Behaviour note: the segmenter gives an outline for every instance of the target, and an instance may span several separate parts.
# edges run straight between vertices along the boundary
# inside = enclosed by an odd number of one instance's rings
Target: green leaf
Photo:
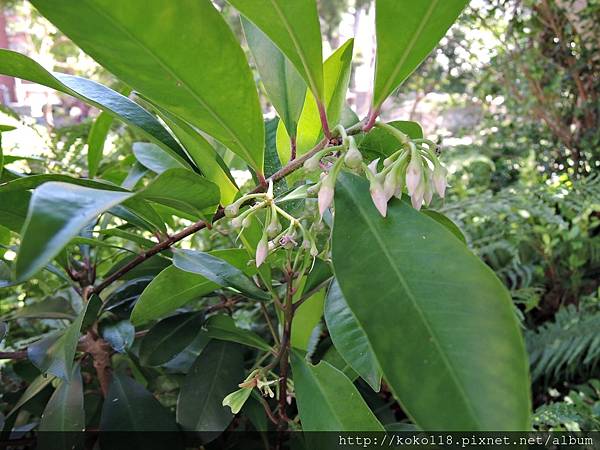
[[[39,301],[26,305],[6,315],[0,317],[4,320],[11,320],[23,318],[36,318],[59,319],[74,319],[76,315],[71,306],[70,302],[64,298],[59,296],[51,296]]]
[[[291,337],[291,345],[303,351],[308,351],[315,328],[320,324],[323,313],[325,294],[325,289],[322,289],[303,302],[301,306],[296,310],[292,324]]]
[[[2,192],[0,189],[0,225],[16,233],[20,233],[27,216],[27,211],[31,196],[29,192],[25,191],[7,192]]]
[[[306,86],[300,75],[290,62],[264,33],[251,22],[242,17],[242,24],[248,45],[253,55],[262,83],[269,98],[284,124],[289,136],[296,136],[298,121],[304,102]]]
[[[61,380],[48,402],[41,417],[39,428],[40,434],[40,448],[61,450],[75,448],[79,448],[79,440],[83,437],[81,433],[85,427],[85,419],[83,386],[80,368],[78,363],[73,369],[73,373],[69,381]],[[45,433],[47,432],[61,432],[59,433]]]
[[[387,130],[377,127],[375,127],[358,142],[360,151],[364,153],[369,161],[378,157],[387,157],[399,149],[400,145],[397,138],[391,135]],[[423,138],[423,132],[421,127],[417,122],[409,121],[395,121],[387,123],[413,139],[419,139]]]
[[[330,56],[324,63],[324,103],[330,128],[333,129],[339,122],[345,105],[346,95],[350,78],[354,39],[349,39]],[[323,134],[322,126],[317,105],[311,92],[307,92],[302,111],[298,124],[297,149],[297,156],[304,154],[316,145]],[[282,163],[287,163],[290,158],[290,140],[284,126],[280,123],[277,132],[277,148]]]
[[[37,396],[41,392],[56,378],[52,375],[46,374],[40,374],[31,382],[17,402],[11,410],[7,415],[7,417],[12,415],[16,412],[30,400]]]
[[[159,366],[171,360],[178,354],[184,350],[196,337],[200,333],[204,320],[203,314],[199,313],[185,313],[169,317],[155,324],[141,341],[139,353],[140,363],[146,366]]]
[[[103,154],[105,142],[113,120],[112,116],[106,112],[102,112],[95,120],[89,132],[87,143],[87,147],[88,169],[90,178],[95,178],[98,172],[98,170]]]
[[[252,392],[253,388],[242,388],[231,393],[224,398],[222,404],[224,406],[229,406],[233,414],[237,414],[242,408],[250,396]]]
[[[46,17],[95,60],[130,86],[155,103],[216,138],[231,150],[239,155],[256,170],[262,171],[263,162],[264,134],[262,116],[253,78],[244,54],[235,37],[223,18],[210,1],[186,0],[167,2],[160,0],[130,0],[116,3],[111,0],[82,0],[75,3],[69,0],[36,0],[32,3]],[[166,36],[186,36],[179,40],[165,39]]]
[[[126,353],[132,346],[135,336],[135,329],[129,321],[124,320],[111,324],[102,326],[101,330],[101,334],[104,340],[118,353]]]
[[[460,240],[463,244],[467,244],[466,238],[458,226],[451,220],[443,214],[433,210],[424,209],[422,212],[430,217],[445,227]]]
[[[163,118],[169,127],[185,147],[191,158],[200,169],[203,175],[218,186],[220,190],[221,200],[221,205],[227,205],[233,202],[238,192],[238,188],[228,168],[213,146],[198,132],[186,122],[176,117],[171,116],[167,113],[163,113]]]
[[[325,361],[321,361],[318,365],[314,366],[306,361],[297,351],[292,351],[291,362],[297,403],[303,431],[383,431],[384,429],[367,405],[354,385],[343,373]]]
[[[137,194],[135,198],[141,198],[149,200],[189,213],[197,217],[203,217],[203,210],[211,207],[215,207],[219,204],[220,198],[219,188],[215,184],[203,177],[189,170],[181,168],[173,168],[165,171],[159,175]]]
[[[126,97],[102,85],[88,79],[66,74],[49,72],[36,62],[26,56],[19,53],[4,49],[0,49],[0,73],[34,82],[68,94],[105,111],[129,125],[135,127],[146,137],[162,147],[166,151],[183,161],[187,159],[186,153],[153,115]]]
[[[322,39],[316,2],[315,0],[227,0],[242,14],[264,32],[279,49],[283,52],[298,71],[317,99],[323,99]]]
[[[154,144],[145,142],[134,142],[132,148],[134,155],[141,165],[154,172],[160,174],[169,169],[180,168],[187,168],[186,165],[181,162],[168,153],[161,151],[160,147]]]
[[[87,303],[85,308],[80,312],[78,316],[67,328],[53,333],[29,346],[27,349],[27,354],[30,361],[43,373],[50,373],[64,380],[68,381],[73,372],[73,362],[81,333],[80,332],[87,308]]]
[[[457,18],[469,0],[431,0],[410,2],[394,0],[376,0],[376,16],[377,56],[373,105],[374,109],[379,109],[385,100],[418,66],[434,48]]]
[[[325,305],[325,318],[331,339],[340,355],[375,391],[379,392],[381,381],[381,372],[377,361],[366,334],[349,307],[336,281],[334,281],[329,289]]]
[[[266,351],[270,351],[271,347],[265,340],[255,333],[251,331],[238,328],[236,325],[234,320],[229,316],[221,314],[210,317],[206,323],[207,335],[211,338],[238,343],[262,350]]]
[[[18,280],[24,280],[34,275],[56,256],[60,253],[63,247],[91,221],[103,212],[131,197],[134,194],[129,193],[92,189],[60,182],[48,182],[37,188],[32,196],[26,221],[23,227],[21,244],[16,264],[16,275]]]
[[[393,199],[389,206],[387,218],[382,218],[373,206],[366,181],[350,174],[342,174],[336,188],[332,259],[335,274],[348,305],[367,336],[385,378],[397,399],[416,424],[426,430],[529,430],[530,397],[527,357],[509,294],[491,270],[476,257],[445,227],[401,201]]]
[[[182,270],[174,266],[169,266],[156,276],[143,292],[134,307],[130,319],[134,325],[139,325],[165,316],[193,299],[200,298],[219,288],[218,284],[212,282],[200,275]],[[249,255],[244,249],[227,249],[211,252],[211,254],[224,260],[241,270],[248,275],[256,274],[256,267],[248,265]]]
[[[162,449],[167,448],[175,450],[183,448],[178,428],[172,416],[146,389],[131,378],[123,374],[116,372],[112,374],[111,381],[107,396],[103,404],[100,423],[100,447],[113,450],[140,449]],[[123,439],[123,433],[109,433],[114,431],[128,431],[127,439]]]
[[[200,435],[205,443],[217,437],[219,433],[226,429],[233,418],[233,415],[228,408],[222,405],[223,400],[229,393],[238,388],[238,384],[243,380],[244,374],[241,347],[236,344],[216,340],[210,342],[198,357],[185,379],[181,388],[177,404],[177,422],[187,431],[205,432]]]
[[[270,295],[266,292],[257,287],[255,283],[239,269],[230,264],[226,261],[210,254],[191,250],[174,250],[173,264],[179,269],[198,274],[223,287],[231,287],[252,298],[260,300],[270,300]]]
[[[8,332],[8,325],[4,322],[0,322],[0,343],[2,343]]]

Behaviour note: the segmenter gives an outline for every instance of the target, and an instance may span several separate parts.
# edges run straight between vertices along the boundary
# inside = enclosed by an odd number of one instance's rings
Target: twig
[[[6,359],[17,360],[26,359],[27,357],[27,351],[25,350],[20,350],[22,351],[6,352],[0,352],[0,360],[8,360]]]

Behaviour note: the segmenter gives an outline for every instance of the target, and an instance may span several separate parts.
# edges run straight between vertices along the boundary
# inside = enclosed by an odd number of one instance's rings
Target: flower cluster
[[[336,179],[343,165],[353,170],[362,169],[370,183],[370,192],[374,205],[384,218],[387,214],[387,204],[392,197],[401,198],[405,187],[414,208],[419,209],[424,205],[429,206],[435,191],[442,199],[445,195],[447,170],[440,162],[436,154],[436,144],[426,139],[411,139],[399,130],[387,124],[381,123],[377,125],[393,135],[399,142],[399,149],[383,161],[383,169],[378,172],[379,158],[367,165],[363,161],[353,136],[347,136],[343,127],[338,129],[344,141],[339,149],[340,155],[333,161],[323,161],[325,154],[332,152],[333,148],[325,149],[317,153],[304,163],[307,170],[324,169],[320,181],[311,189],[318,193],[318,203],[321,216],[332,204]]]
[[[256,266],[260,267],[264,262],[269,254],[281,248],[291,250],[298,246],[298,241],[302,238],[301,248],[307,250],[313,258],[319,253],[313,234],[296,218],[277,205],[273,195],[273,184],[270,180],[267,192],[246,195],[226,207],[224,212],[226,217],[232,218],[231,222],[234,227],[242,230],[251,226],[253,217],[261,210],[266,211],[263,229],[261,238],[257,245],[255,258]],[[240,208],[250,201],[257,201],[254,205],[240,213]],[[281,219],[286,219],[289,225],[284,229],[281,224]]]

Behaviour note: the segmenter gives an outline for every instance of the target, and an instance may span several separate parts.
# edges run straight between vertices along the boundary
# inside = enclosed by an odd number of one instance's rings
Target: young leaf
[[[16,264],[16,275],[18,280],[25,280],[34,275],[55,257],[69,241],[81,231],[83,227],[103,212],[131,197],[131,193],[92,189],[60,182],[48,182],[36,189],[32,196],[26,221],[23,227],[21,244]]]
[[[322,101],[323,95],[322,39],[316,2],[315,0],[227,0],[242,14],[266,34],[271,40],[287,57],[304,79],[316,98]]]
[[[237,389],[244,376],[241,347],[236,344],[216,340],[209,343],[198,357],[185,379],[181,388],[177,404],[177,422],[187,431],[205,432],[200,435],[205,443],[217,437],[229,424],[234,417],[228,407],[222,405],[223,400],[228,394]]]
[[[4,49],[0,49],[0,73],[34,82],[68,94],[107,112],[125,123],[138,129],[143,135],[157,144],[170,154],[182,161],[188,160],[186,154],[173,138],[154,116],[133,101],[109,88],[88,79],[66,74],[49,72],[36,62],[26,56],[19,53]]]
[[[95,178],[97,174],[98,170],[103,154],[105,142],[113,120],[112,116],[105,112],[101,112],[95,120],[90,130],[88,137],[87,146],[88,170],[90,178]]]
[[[341,372],[325,361],[321,361],[318,365],[314,366],[306,361],[297,351],[292,351],[291,362],[297,403],[303,431],[384,431],[383,427],[369,408],[352,382]]]
[[[329,289],[325,305],[325,318],[331,339],[340,355],[375,391],[379,392],[381,381],[381,371],[366,334],[348,306],[337,281],[334,281]]]
[[[530,414],[528,364],[524,346],[509,294],[491,270],[476,257],[445,227],[401,201],[393,199],[389,206],[387,218],[381,218],[371,201],[367,182],[353,175],[342,174],[337,185],[335,202],[336,214],[333,235],[333,262],[335,274],[348,305],[367,336],[385,378],[395,395],[414,422],[423,429],[466,430],[514,430],[529,429]]]
[[[184,448],[181,439],[178,428],[170,413],[142,386],[131,378],[115,371],[112,375],[108,394],[103,404],[100,425],[100,447],[118,450],[125,450],[134,448],[147,449],[162,449],[167,448],[175,450]],[[127,439],[123,439],[123,433],[109,433],[115,431],[126,431]]]
[[[33,5],[46,17],[87,53],[111,72],[150,100],[216,138],[257,170],[262,172],[264,141],[262,115],[253,78],[242,50],[222,16],[208,0],[184,0],[173,2],[158,0],[131,0],[116,3],[111,0],[82,0],[75,3],[69,0],[34,0]],[[168,40],[165,36],[186,36],[181,40]]]
[[[131,315],[131,320],[134,325],[139,325],[165,316],[193,299],[202,297],[219,288],[219,285],[200,275],[182,270],[174,266],[170,266],[157,275],[143,292],[135,305]],[[242,249],[228,249],[211,252],[212,255],[217,256],[241,270],[248,275],[256,274],[256,268],[248,263],[248,253]]]
[[[469,0],[430,0],[418,1],[396,0],[376,0],[376,19],[377,53],[373,106],[375,110],[379,109],[385,100],[418,66],[434,48],[449,28],[455,21]]]
[[[209,337],[226,341],[235,342],[262,350],[267,351],[271,351],[271,346],[262,338],[252,331],[241,329],[237,327],[234,320],[229,316],[221,314],[210,317],[205,325]]]
[[[304,101],[306,89],[306,85],[297,71],[289,61],[264,33],[251,22],[242,17],[242,24],[248,45],[252,53],[264,87],[269,98],[284,124],[289,136],[296,137],[298,121]]]
[[[239,269],[230,264],[226,261],[210,254],[191,250],[174,250],[173,264],[179,269],[198,274],[223,287],[231,287],[254,299],[263,300],[270,300],[269,294],[261,289]]]
[[[346,95],[350,78],[354,39],[349,39],[324,62],[324,103],[331,128],[338,124],[345,104]],[[319,140],[323,133],[319,112],[312,93],[307,91],[302,111],[298,124],[297,149],[297,155],[302,155],[312,148]],[[277,149],[282,163],[287,163],[290,158],[290,139],[281,122],[277,131]]]
[[[83,386],[80,368],[78,363],[73,369],[73,373],[69,381],[61,380],[46,406],[42,415],[39,427],[40,435],[40,448],[61,450],[74,448],[78,441],[83,436],[75,432],[82,432],[85,427],[85,419]],[[61,432],[59,433],[44,433],[46,432]]]
[[[196,337],[200,333],[204,319],[203,313],[185,313],[169,317],[159,322],[151,328],[146,336],[142,339],[139,351],[140,363],[147,366],[159,366],[171,360],[179,353],[185,349]]]

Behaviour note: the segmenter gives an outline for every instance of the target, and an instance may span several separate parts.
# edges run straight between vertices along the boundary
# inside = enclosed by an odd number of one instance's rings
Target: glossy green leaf
[[[82,436],[73,432],[82,432],[85,427],[85,419],[83,386],[80,368],[78,363],[73,369],[73,373],[69,381],[61,380],[46,406],[42,415],[39,426],[40,436],[40,448],[61,450],[73,448]],[[61,432],[59,433],[42,433],[44,432]]]
[[[221,200],[221,204],[226,205],[232,203],[238,192],[238,188],[225,163],[212,145],[198,132],[190,125],[186,122],[176,117],[164,114],[164,119],[175,135],[186,149],[191,158],[199,168],[204,176],[218,186],[220,190]]]
[[[30,361],[43,373],[49,373],[68,381],[73,372],[73,362],[81,333],[80,330],[85,316],[86,308],[84,308],[77,317],[67,328],[53,333],[30,345],[27,349],[27,354]]]
[[[171,414],[141,385],[131,378],[115,371],[111,377],[111,382],[106,399],[103,404],[100,423],[100,432],[122,431],[127,432],[127,439],[123,439],[124,433],[100,433],[100,447],[113,450],[140,449],[162,449],[167,448],[175,450],[183,448],[178,428]]]
[[[20,233],[27,216],[27,211],[31,196],[29,192],[25,191],[7,192],[0,192],[0,224],[10,230],[16,233]]]
[[[163,317],[192,300],[206,295],[219,288],[218,284],[212,282],[200,275],[182,270],[174,266],[169,266],[154,278],[144,291],[134,306],[130,319],[135,326]],[[247,252],[242,249],[228,249],[211,252],[211,254],[224,260],[241,270],[248,275],[253,275],[256,271],[255,267],[248,265],[249,257]]]
[[[187,168],[187,166],[171,155],[165,152],[161,151],[160,147],[154,144],[145,142],[134,142],[132,148],[134,155],[141,165],[159,174],[160,174],[169,169],[180,168]]]
[[[210,207],[215,207],[219,204],[220,198],[219,188],[215,184],[203,177],[189,170],[180,168],[175,168],[166,170],[153,180],[142,190],[138,193],[136,197],[153,201],[191,214],[198,217],[203,216],[202,211]]]
[[[113,122],[112,116],[106,112],[102,112],[95,120],[89,132],[87,143],[87,153],[89,178],[93,178],[96,177],[100,163],[102,159],[105,143],[108,133]]]
[[[183,161],[187,159],[185,153],[173,138],[165,129],[156,118],[147,111],[126,97],[102,85],[88,79],[66,74],[49,72],[36,62],[24,55],[5,49],[0,49],[0,73],[34,82],[68,94],[107,112],[131,126],[135,127],[146,137],[162,147],[166,151]]]
[[[133,88],[155,103],[216,138],[260,172],[263,164],[264,135],[262,116],[253,78],[244,54],[232,32],[221,15],[209,0],[181,0],[174,2],[159,0],[130,0],[116,3],[111,0],[82,0],[75,3],[69,0],[36,0],[32,3],[46,17],[95,60]],[[165,36],[180,36],[186,39],[166,39]]]
[[[469,0],[426,0],[420,1],[398,0],[376,0],[376,17],[377,55],[373,107],[378,110],[389,95],[410,75],[436,46],[467,4]]]
[[[135,329],[129,321],[124,320],[118,322],[102,326],[101,330],[101,334],[104,340],[118,353],[126,353],[132,345],[135,338]]]
[[[301,304],[294,314],[294,319],[292,323],[291,338],[291,345],[294,347],[303,351],[308,351],[316,327],[320,324],[323,314],[325,295],[325,289],[321,289]]]
[[[375,391],[379,391],[381,382],[381,372],[377,361],[366,334],[349,307],[336,281],[334,281],[329,289],[325,305],[325,318],[330,336],[336,348],[340,355]]]
[[[380,157],[385,157],[390,155],[399,149],[400,145],[397,138],[384,129],[375,127],[361,139],[358,141],[359,149],[364,153],[366,158],[370,160]],[[419,139],[423,138],[423,131],[421,127],[417,122],[409,121],[394,121],[387,123],[404,133],[412,139]]]
[[[347,303],[366,334],[385,378],[397,399],[416,424],[426,430],[529,430],[530,405],[528,366],[525,349],[509,293],[488,267],[475,256],[451,232],[434,220],[410,207],[406,202],[394,200],[389,204],[387,219],[378,215],[369,195],[368,182],[353,175],[342,174],[336,187],[335,208],[336,214],[333,235],[333,262],[335,274]]]
[[[187,431],[205,432],[201,434],[203,441],[207,442],[217,437],[229,424],[233,418],[233,415],[228,407],[222,405],[223,399],[230,393],[238,388],[238,384],[243,381],[244,375],[242,351],[240,346],[232,343],[215,340],[209,343],[198,357],[185,379],[181,388],[177,404],[177,422]]]
[[[340,371],[324,361],[315,366],[309,363],[298,352],[293,351],[291,357],[292,370],[298,408],[303,431],[384,431],[383,427],[369,408],[352,382]]]
[[[18,309],[0,317],[3,320],[10,320],[24,318],[35,318],[58,319],[74,319],[76,315],[71,306],[70,302],[61,296],[51,296],[39,301],[28,304]]]
[[[37,396],[41,392],[53,381],[55,377],[50,374],[40,374],[31,382],[17,402],[7,415],[7,417],[11,416],[15,413],[30,400]]]
[[[231,287],[252,298],[260,300],[270,300],[269,294],[261,289],[247,276],[240,270],[221,258],[206,253],[190,250],[174,250],[173,264],[179,269],[198,274],[223,287]]]
[[[347,89],[349,84],[354,40],[350,38],[330,56],[324,63],[324,103],[330,128],[333,129],[339,122],[345,105]],[[315,146],[323,135],[322,125],[317,105],[311,92],[307,92],[302,111],[298,124],[297,149],[297,155],[302,155]],[[290,158],[290,140],[284,126],[281,122],[277,131],[277,149],[282,163],[287,163]]]
[[[261,350],[270,351],[271,347],[265,340],[255,333],[251,331],[242,329],[237,327],[234,320],[229,316],[221,314],[209,318],[205,325],[207,332],[207,336],[212,338],[226,341],[235,342]]]
[[[323,99],[322,39],[316,2],[315,0],[227,0],[242,14],[266,34],[271,40],[286,56],[295,67],[317,99]]]
[[[126,190],[111,183],[98,180],[92,180],[84,178],[80,178],[67,175],[57,174],[39,174],[37,175],[32,175],[16,179],[9,182],[0,184],[0,193],[6,193],[27,190],[34,189],[48,182],[58,182],[67,183],[79,186],[91,188],[100,189],[111,191],[124,191]]]
[[[70,184],[57,182],[48,182],[36,189],[32,196],[26,221],[23,227],[22,240],[16,264],[16,275],[18,280],[24,280],[34,275],[56,256],[69,241],[80,232],[82,228],[103,212],[131,197],[132,193],[116,192],[87,188]]]
[[[466,238],[458,226],[451,220],[443,214],[433,210],[423,210],[423,213],[427,215],[445,227],[460,240],[463,244],[467,244]]]
[[[267,36],[251,22],[242,17],[242,24],[248,45],[253,55],[262,83],[269,98],[284,124],[289,136],[296,136],[298,122],[305,98],[306,86],[300,75],[291,63]]]
[[[203,314],[199,313],[185,313],[169,317],[157,323],[151,328],[146,336],[142,339],[139,352],[140,363],[147,366],[159,366],[171,360],[178,354],[184,350],[196,337],[200,333],[204,320]]]

